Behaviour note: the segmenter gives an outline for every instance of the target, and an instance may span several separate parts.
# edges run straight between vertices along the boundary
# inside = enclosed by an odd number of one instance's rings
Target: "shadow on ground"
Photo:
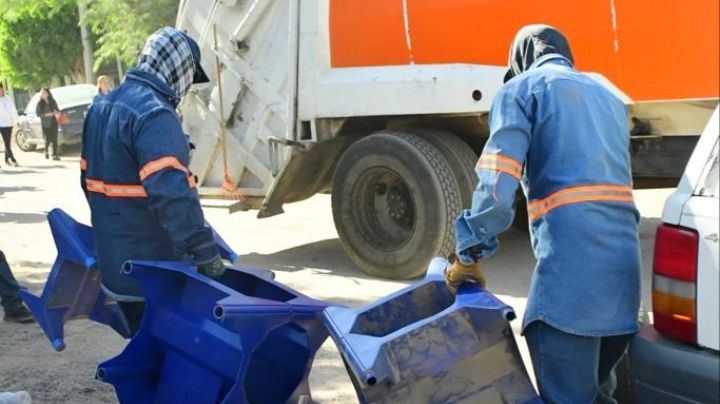
[[[41,190],[36,187],[30,186],[18,186],[14,187],[0,187],[0,195],[11,192],[36,192]]]
[[[19,170],[4,170],[2,171],[2,175],[13,175],[30,174],[34,174],[39,173],[39,171],[33,170],[17,169]]]
[[[47,220],[47,213],[8,213],[0,212],[0,223],[32,224],[37,223],[41,223]]]
[[[66,168],[68,168],[66,166],[59,164],[53,164],[51,165],[30,165],[22,166],[23,168],[27,168],[35,170],[57,169]]]
[[[338,238],[322,240],[269,254],[252,253],[241,256],[237,264],[241,266],[252,267],[267,269],[277,272],[294,272],[305,270],[337,276],[350,277],[363,280],[380,279],[363,273],[350,259],[345,252]],[[526,232],[510,229],[500,237],[501,248],[496,256],[486,261],[483,267],[488,281],[488,287],[494,293],[526,298],[535,261],[530,246],[529,236]],[[332,300],[348,304],[354,303],[341,296]]]
[[[360,271],[343,250],[340,240],[336,238],[323,240],[295,247],[270,254],[253,253],[242,255],[237,264],[241,266],[255,267],[267,269],[274,271],[293,272],[308,269],[312,269],[331,273],[335,275],[356,277],[366,279],[374,279]]]

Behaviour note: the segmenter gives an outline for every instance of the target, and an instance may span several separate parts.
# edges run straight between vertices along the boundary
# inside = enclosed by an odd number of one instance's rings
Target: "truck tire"
[[[383,131],[358,140],[343,154],[334,173],[332,193],[332,207],[335,224],[344,248],[352,260],[365,272],[374,276],[395,279],[409,279],[425,274],[429,261],[435,256],[445,256],[454,249],[454,220],[461,209],[460,187],[447,158],[430,142],[418,135],[406,132]]]
[[[453,133],[445,130],[437,129],[427,129],[423,128],[412,131],[431,143],[439,150],[450,164],[454,174],[458,181],[460,187],[461,199],[463,208],[470,208],[473,194],[478,182],[477,175],[474,170],[478,157],[470,146],[465,143],[462,139]]]
[[[514,209],[515,215],[513,219],[512,227],[525,232],[529,232],[529,217],[527,207],[527,202],[526,198],[522,189],[518,189],[515,199],[514,204]]]

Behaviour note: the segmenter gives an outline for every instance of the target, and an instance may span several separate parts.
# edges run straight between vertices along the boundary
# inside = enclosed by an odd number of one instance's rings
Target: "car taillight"
[[[653,307],[654,325],[657,331],[667,336],[691,343],[696,343],[697,339],[696,305],[695,301],[699,237],[696,231],[682,227],[663,224],[658,227],[655,240],[653,268]]]

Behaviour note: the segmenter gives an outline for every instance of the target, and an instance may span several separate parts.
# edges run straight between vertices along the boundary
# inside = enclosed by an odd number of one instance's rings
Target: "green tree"
[[[79,25],[77,9],[79,4],[83,4],[88,8],[82,22],[91,28],[92,38],[95,42],[95,60],[93,69],[97,70],[102,64],[115,64],[116,58],[128,65],[134,65],[148,35],[161,27],[174,25],[180,0],[0,0],[0,14],[5,22],[12,21],[25,14],[34,14],[54,16],[72,9],[75,19],[73,28],[64,33],[62,37],[65,42],[81,49],[79,31],[76,27]],[[40,54],[45,54],[47,50],[27,36],[22,36],[15,40],[7,40],[13,43],[12,48],[33,49]],[[9,56],[0,52],[0,71],[5,71],[12,62],[7,60]],[[73,74],[78,74],[77,68],[83,65],[79,64],[70,70]],[[0,43],[8,36],[3,33]],[[15,74],[13,69],[8,75]],[[27,83],[22,80],[15,83]],[[43,42],[43,46],[49,45]]]
[[[79,39],[78,17],[76,8],[72,2],[60,1],[33,2],[29,0],[11,8],[0,9],[3,15],[0,25],[0,71],[17,86],[36,88],[55,83],[58,77],[70,74],[77,75],[82,74],[82,49]],[[1,6],[6,6],[5,2]]]
[[[86,1],[88,9],[85,20],[97,37],[97,47],[95,53],[95,70],[103,63],[114,62],[116,58],[129,65],[134,65],[143,46],[149,34],[164,26],[174,26],[180,0],[82,0]]]

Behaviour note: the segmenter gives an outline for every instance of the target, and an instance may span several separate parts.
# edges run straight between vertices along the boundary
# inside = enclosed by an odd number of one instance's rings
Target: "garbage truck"
[[[283,204],[304,200],[318,193],[330,193],[334,221],[345,251],[361,270],[374,276],[403,279],[421,276],[432,257],[449,253],[454,247],[454,220],[463,207],[469,207],[476,182],[474,166],[488,136],[488,112],[495,94],[501,88],[511,40],[520,26],[540,22],[556,26],[568,36],[578,69],[593,76],[626,103],[635,187],[675,184],[701,132],[719,100],[719,62],[718,1],[710,0],[655,2],[651,0],[534,0],[523,2],[500,0],[182,0],[179,7],[177,25],[199,41],[204,69],[212,76],[211,83],[196,86],[178,107],[184,129],[196,146],[190,168],[197,176],[200,196],[231,211],[257,210],[259,219],[283,213]],[[524,202],[518,201],[517,216],[522,218]]]

